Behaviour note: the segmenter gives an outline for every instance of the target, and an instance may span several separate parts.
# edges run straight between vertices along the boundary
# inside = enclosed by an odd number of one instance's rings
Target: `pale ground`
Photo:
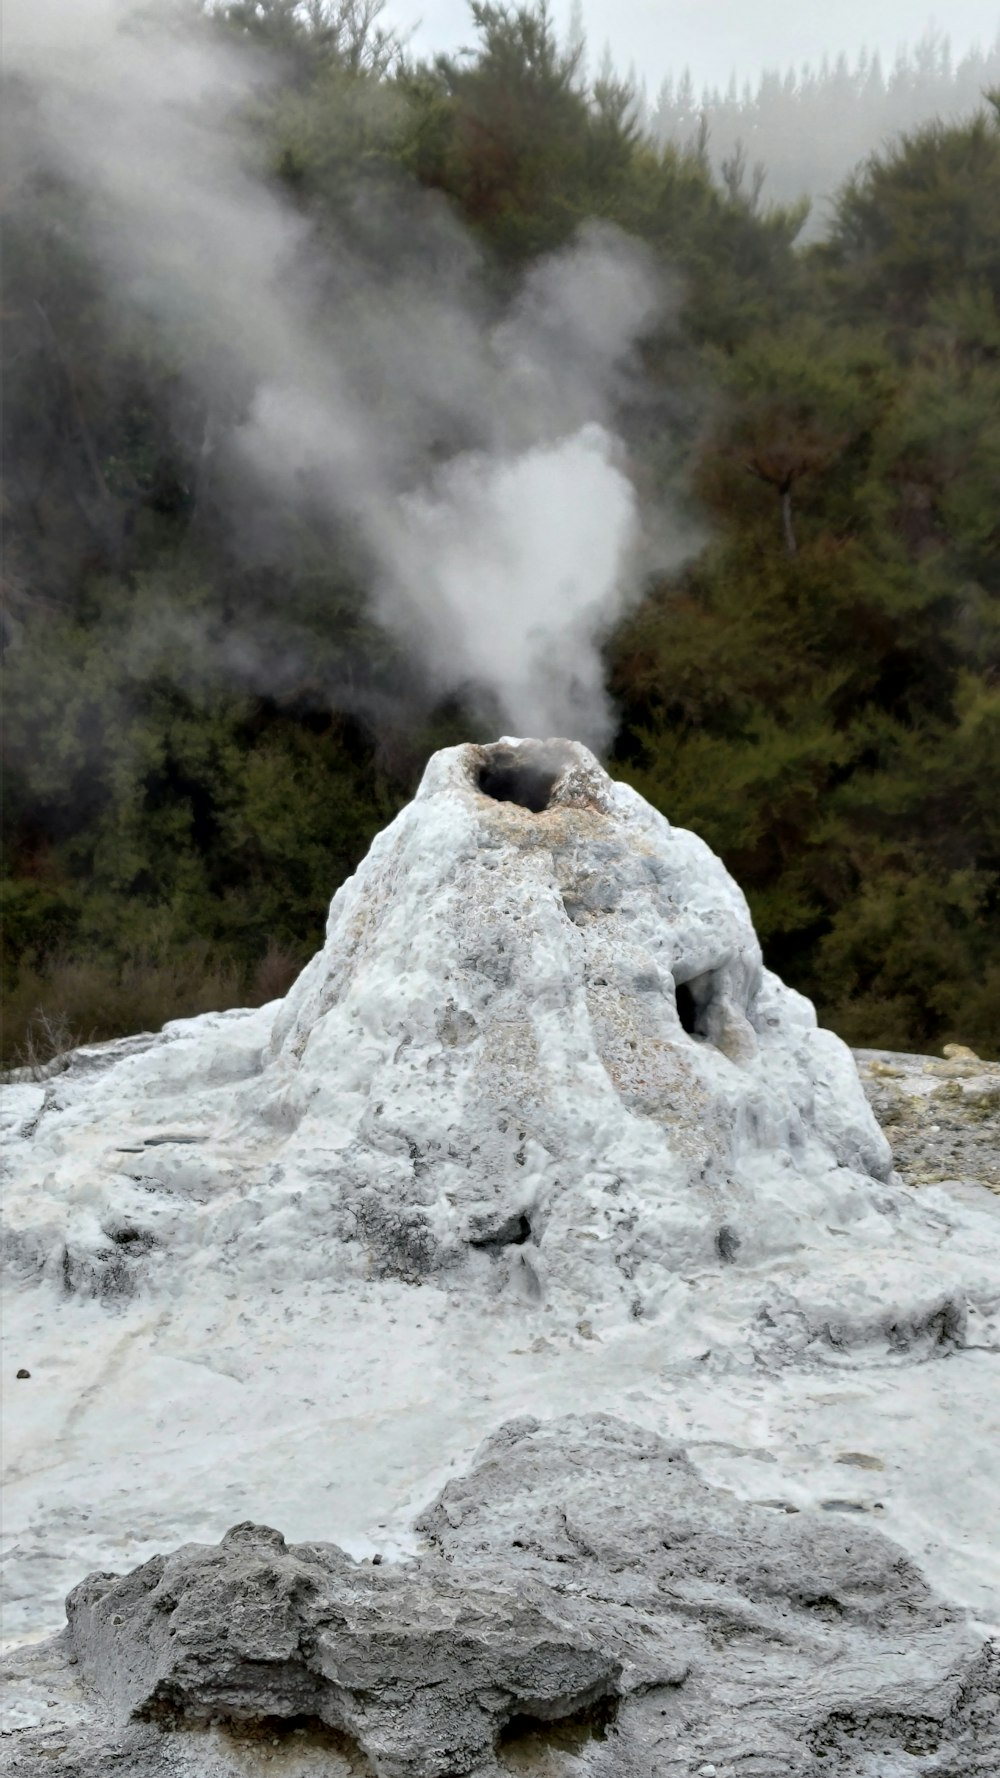
[[[510,1416],[604,1409],[683,1440],[707,1479],[779,1508],[867,1512],[923,1564],[932,1581],[987,1623],[1000,1625],[1000,1546],[996,1537],[996,1476],[1000,1467],[1000,1401],[994,1353],[968,1350],[939,1358],[783,1370],[774,1376],[733,1356],[721,1321],[717,1349],[690,1350],[692,1326],[666,1309],[655,1322],[565,1333],[546,1309],[477,1308],[432,1286],[354,1285],[331,1294],[312,1283],[248,1304],[233,1299],[223,1315],[189,1301],[142,1303],[111,1314],[97,1302],[59,1301],[38,1286],[7,1296],[5,1378],[7,1494],[3,1546],[9,1600],[3,1628],[11,1641],[59,1629],[64,1593],[90,1569],[126,1569],[185,1540],[215,1541],[231,1525],[247,1517],[276,1524],[291,1539],[330,1538],[357,1555],[411,1549],[410,1519],[491,1428]]]

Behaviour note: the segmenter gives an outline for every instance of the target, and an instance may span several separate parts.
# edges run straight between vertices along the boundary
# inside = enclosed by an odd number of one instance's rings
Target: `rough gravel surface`
[[[895,1170],[906,1185],[917,1188],[939,1186],[968,1193],[982,1187],[1000,1195],[1000,1062],[983,1061],[965,1046],[949,1044],[940,1057],[860,1050],[854,1053],[864,1091],[891,1146]]]

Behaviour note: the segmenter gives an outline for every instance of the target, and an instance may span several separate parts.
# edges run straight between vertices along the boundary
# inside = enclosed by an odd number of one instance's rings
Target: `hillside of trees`
[[[683,469],[686,503],[705,540],[686,568],[649,581],[642,600],[606,643],[607,674],[620,720],[609,768],[720,853],[748,895],[769,964],[816,1001],[821,1018],[854,1044],[928,1050],[954,1040],[1000,1054],[1000,100],[887,143],[843,184],[823,240],[802,245],[803,208],[768,206],[750,180],[716,176],[698,143],[654,141],[640,126],[627,82],[586,79],[579,50],[559,44],[544,9],[473,5],[471,53],[414,67],[380,31],[377,6],[241,0],[214,10],[215,29],[280,54],[281,79],[261,96],[252,125],[262,167],[317,237],[356,202],[403,190],[449,208],[480,246],[497,299],[543,254],[566,243],[589,217],[619,225],[669,269],[672,314],[644,342],[641,389],[628,391],[617,419],[647,509]],[[319,944],[330,895],[414,788],[430,750],[477,733],[462,700],[437,698],[372,615],[355,540],[323,516],[234,524],[210,447],[209,373],[224,345],[200,339],[194,318],[163,329],[100,266],[91,193],[22,154],[8,180],[4,296],[4,1059],[7,1066],[79,1040],[150,1028],[171,1017],[274,997]],[[13,82],[6,110],[30,139],[31,83]],[[453,442],[427,434],[419,449],[438,455]],[[205,378],[178,374],[203,351]]]

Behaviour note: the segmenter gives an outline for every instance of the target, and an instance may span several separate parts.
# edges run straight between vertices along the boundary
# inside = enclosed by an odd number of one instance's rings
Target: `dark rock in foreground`
[[[429,1547],[404,1567],[355,1563],[333,1544],[290,1545],[266,1526],[239,1525],[217,1546],[187,1545],[124,1576],[93,1575],[69,1595],[66,1650],[92,1694],[68,1704],[51,1675],[62,1659],[59,1644],[14,1657],[14,1680],[37,1683],[47,1662],[57,1717],[22,1731],[11,1771],[25,1778],[57,1770],[88,1778],[114,1770],[141,1778],[252,1773],[275,1762],[289,1774],[372,1772],[380,1778],[442,1778],[526,1771],[663,1778],[714,1771],[718,1778],[994,1778],[1000,1767],[1000,1669],[995,1648],[929,1589],[916,1567],[882,1535],[836,1513],[791,1514],[744,1505],[701,1481],[679,1447],[606,1416],[508,1423],[484,1444],[466,1476],[449,1483],[419,1523]]]

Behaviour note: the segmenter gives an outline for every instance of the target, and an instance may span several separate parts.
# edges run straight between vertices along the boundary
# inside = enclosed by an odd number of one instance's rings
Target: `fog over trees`
[[[329,897],[412,790],[435,746],[494,735],[547,686],[604,742],[608,767],[719,852],[747,892],[768,959],[850,1041],[920,1050],[954,1039],[997,1053],[1000,1003],[1000,100],[980,96],[994,62],[950,68],[938,39],[890,75],[857,63],[720,100],[714,110],[677,87],[658,103],[658,141],[643,128],[629,81],[559,40],[543,8],[475,4],[469,54],[407,61],[368,0],[247,0],[145,9],[125,36],[101,37],[106,0],[11,0],[6,26],[4,333],[5,1057],[160,1024],[166,1017],[274,996],[320,942]],[[817,240],[802,239],[801,181],[829,182],[859,155]],[[934,90],[940,117],[899,135]],[[62,6],[65,30],[57,57],[44,32]]]
[[[1000,31],[988,49],[974,48],[954,59],[948,35],[930,29],[915,46],[901,51],[891,66],[863,49],[853,59],[845,54],[817,66],[766,70],[755,83],[732,80],[727,88],[697,90],[687,70],[664,81],[658,93],[644,95],[639,110],[657,142],[704,153],[718,178],[764,201],[791,204],[808,197],[811,207],[803,233],[813,239],[830,227],[837,190],[858,164],[902,134],[936,120],[958,122],[977,112],[989,91],[1000,83]]]

